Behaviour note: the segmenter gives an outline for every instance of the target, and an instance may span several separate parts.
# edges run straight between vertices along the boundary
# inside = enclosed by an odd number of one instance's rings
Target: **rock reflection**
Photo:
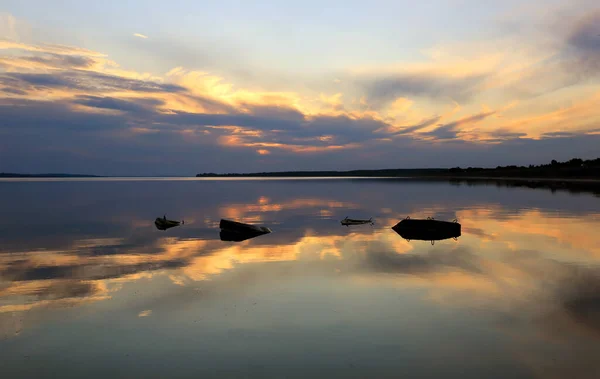
[[[166,214],[161,218],[159,217],[155,219],[154,223],[157,229],[160,230],[165,231],[168,229],[179,226],[184,224],[184,220],[180,221],[170,220],[166,218]]]
[[[407,218],[397,223],[397,224],[391,228],[402,237],[407,240],[416,240],[431,241],[432,246],[436,240],[437,241],[453,238],[456,240],[461,234],[461,225],[455,220],[452,222],[440,221],[429,218],[425,220],[420,220]]]
[[[270,229],[266,227],[251,225],[233,221],[229,220],[221,219],[220,224],[221,231],[220,232],[220,238],[222,241],[239,242],[254,238],[263,235],[271,233]]]

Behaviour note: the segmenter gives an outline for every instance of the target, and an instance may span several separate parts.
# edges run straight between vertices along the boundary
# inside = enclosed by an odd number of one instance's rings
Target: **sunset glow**
[[[281,20],[272,23],[260,6],[241,5],[253,17],[243,18],[244,11],[230,12],[227,4],[204,7],[176,4],[165,19],[160,18],[163,3],[157,0],[133,6],[135,14],[107,5],[104,13],[88,12],[83,3],[70,7],[37,2],[35,10],[16,1],[5,2],[0,12],[0,172],[81,172],[101,174],[194,174],[198,172],[240,172],[258,170],[349,169],[399,167],[437,167],[542,163],[555,159],[596,157],[599,144],[600,10],[594,1],[536,1],[525,6],[512,0],[490,8],[476,6],[475,0],[460,3],[436,1],[440,14],[429,14],[420,6],[403,2],[375,1],[366,9],[354,2],[327,7],[308,1],[296,17],[297,5],[274,5],[268,10]],[[148,34],[129,29],[128,18]],[[376,20],[383,11],[399,18]],[[70,21],[58,25],[50,21],[59,16]],[[421,18],[419,25],[409,21],[409,16]],[[210,29],[219,22],[223,33]],[[438,23],[441,14],[447,14],[443,24]],[[341,17],[334,17],[336,9],[343,10]],[[119,19],[107,16],[119,11]],[[313,28],[305,34],[308,21]]]

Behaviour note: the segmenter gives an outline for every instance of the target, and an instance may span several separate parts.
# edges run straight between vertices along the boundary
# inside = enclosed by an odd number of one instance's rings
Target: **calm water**
[[[2,378],[104,378],[295,377],[584,378],[600,378],[600,199],[591,195],[534,190],[383,180],[157,181],[92,181],[0,181],[0,371]],[[459,219],[463,235],[456,241],[407,241],[389,228],[408,215],[414,218]],[[220,241],[218,225],[222,217],[268,226],[274,233],[238,243]],[[166,213],[168,218],[186,220],[183,226],[159,232],[154,226],[153,219]],[[341,227],[343,217],[375,218],[376,226]]]

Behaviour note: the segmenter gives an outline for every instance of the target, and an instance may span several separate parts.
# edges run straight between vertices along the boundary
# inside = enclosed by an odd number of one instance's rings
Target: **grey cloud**
[[[6,81],[10,81],[19,80],[19,86],[25,85],[34,88],[55,88],[72,89],[91,92],[99,92],[121,90],[126,90],[138,92],[185,92],[186,88],[172,84],[164,84],[133,79],[129,79],[117,76],[88,71],[74,70],[50,74],[16,73],[8,73],[3,75]]]
[[[19,79],[6,76],[0,75],[0,85],[3,86],[2,89],[3,92],[12,94],[21,95],[26,95],[28,91],[32,89],[32,86],[22,82]]]
[[[466,100],[470,98],[479,91],[479,87],[488,75],[479,74],[460,77],[445,76],[431,73],[400,73],[396,74],[390,74],[385,76],[359,79],[357,84],[365,90],[370,103],[377,105],[381,105],[391,101],[401,96],[420,96],[432,98],[444,98],[460,100]]]
[[[497,130],[486,134],[489,136],[494,138],[491,138],[493,139],[487,141],[493,142],[497,142],[525,137],[527,136],[527,133],[521,132],[512,132],[508,130]]]
[[[427,127],[435,124],[441,117],[440,116],[437,116],[430,118],[418,124],[404,127],[401,131],[400,131],[394,134],[396,135],[403,135],[412,133],[418,131]]]
[[[238,112],[236,108],[230,105],[217,100],[198,95],[194,95],[187,93],[182,93],[177,94],[201,106],[208,113],[225,113],[229,114]]]
[[[426,133],[426,135],[433,137],[436,139],[441,140],[457,139],[458,132],[455,127],[449,124],[446,125],[442,125],[436,129],[430,132]]]
[[[15,95],[26,95],[27,93],[28,92],[15,88],[5,87],[0,89],[1,92],[7,93]]]
[[[531,66],[517,83],[510,85],[508,89],[519,97],[533,98],[544,95],[597,78],[600,73],[600,11],[587,12],[584,17],[578,18],[575,22],[569,17],[562,19],[555,24],[553,30],[562,45],[557,53]]]
[[[70,109],[67,103],[48,102],[25,100],[0,99],[0,130],[8,131],[12,130],[17,134],[21,131],[33,130],[46,131],[50,133],[55,133],[60,130],[69,132],[76,131],[80,132],[96,130],[97,131],[109,131],[117,128],[124,127],[123,119],[115,115],[101,114],[90,115],[89,113],[80,112],[76,112]]]
[[[574,25],[567,38],[567,55],[574,54],[578,70],[583,72],[580,74],[596,74],[600,73],[600,10],[596,10],[595,12],[591,12]],[[577,75],[577,72],[572,73]]]
[[[162,115],[158,118],[161,122],[178,124],[183,125],[210,126],[237,126],[262,130],[267,130],[288,129],[293,126],[297,126],[297,123],[289,120],[277,118],[273,118],[266,116],[256,116],[249,114],[201,114],[182,112],[174,112],[174,114],[168,115]]]
[[[42,66],[46,66],[59,69],[77,69],[88,68],[92,66],[96,63],[95,59],[90,57],[71,55],[49,54],[41,54],[43,55],[25,56],[8,56],[0,57],[0,67],[4,66],[7,67],[13,66],[18,68],[21,67],[27,68],[29,63],[36,63]]]
[[[544,133],[542,136],[542,138],[557,138],[570,137],[574,137],[578,135],[577,133],[569,132],[547,132],[549,133]]]
[[[43,74],[21,73],[10,73],[5,75],[10,79],[14,79],[29,85],[36,87],[71,87],[71,81],[63,78],[63,74]]]
[[[495,137],[502,138],[512,139],[516,138],[525,137],[527,134],[523,132],[518,132],[500,131],[496,131],[489,134]],[[572,133],[571,136],[573,135]]]
[[[93,58],[82,56],[69,55],[49,54],[50,55],[42,56],[26,57],[20,58],[26,61],[36,62],[59,68],[87,68],[92,66],[96,62]]]
[[[497,112],[494,111],[490,112],[486,112],[478,114],[458,120],[457,121],[441,125],[432,131],[425,134],[434,137],[438,139],[455,139],[459,131],[458,127],[462,125],[475,123],[495,114]]]
[[[195,114],[179,112],[174,115],[160,115],[160,120],[166,123],[183,124],[201,126],[228,126],[232,125],[259,130],[266,132],[273,131],[279,131],[270,135],[273,142],[290,142],[298,138],[315,138],[325,135],[333,135],[334,141],[328,142],[337,144],[343,143],[361,142],[379,137],[373,131],[389,126],[383,122],[370,118],[354,119],[344,116],[319,116],[312,118],[307,118],[298,111],[290,109],[269,107],[270,108],[258,108],[257,114]]]
[[[304,114],[297,110],[292,108],[275,106],[254,106],[256,105],[248,106],[246,105],[245,107],[249,108],[250,112],[255,116],[283,119],[291,121],[302,122],[305,120]]]
[[[378,135],[374,133],[377,129],[388,127],[386,123],[370,118],[366,117],[358,119],[353,119],[346,116],[320,116],[312,119],[306,123],[304,128],[299,131],[298,135],[312,136],[331,135],[334,137],[333,143],[350,143],[365,142],[375,138],[387,136],[386,134]]]
[[[117,110],[129,112],[134,112],[141,113],[152,112],[154,107],[164,104],[163,101],[156,99],[129,99],[125,100],[112,97],[84,96],[79,96],[74,101],[74,103],[97,108]]]

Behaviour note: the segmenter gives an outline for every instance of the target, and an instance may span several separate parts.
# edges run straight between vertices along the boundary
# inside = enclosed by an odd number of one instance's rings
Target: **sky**
[[[65,1],[3,0],[0,6],[0,172],[42,173],[59,172],[105,175],[193,175],[197,173],[438,167],[488,167],[547,163],[551,160],[600,157],[600,5],[594,0],[477,1],[473,0],[387,1],[177,1]]]

